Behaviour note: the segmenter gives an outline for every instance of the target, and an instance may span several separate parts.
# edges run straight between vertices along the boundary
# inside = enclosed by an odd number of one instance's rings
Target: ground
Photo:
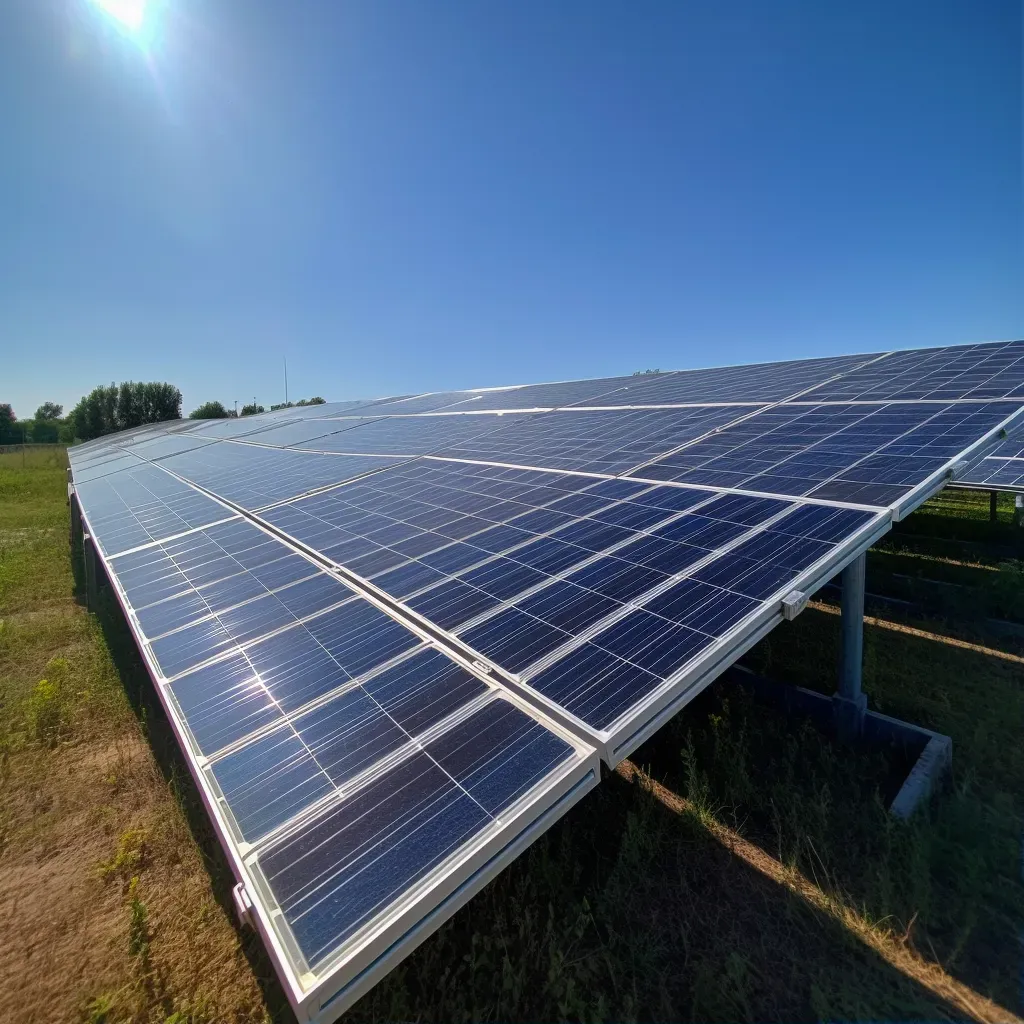
[[[895,821],[884,809],[896,766],[888,753],[849,749],[721,681],[708,689],[348,1013],[351,1020],[722,1019],[1016,1019],[1021,1012],[1021,833],[1024,822],[1024,632],[1024,551],[1004,501],[998,523],[989,524],[987,496],[948,491],[906,521],[869,558],[868,591],[904,602],[873,600],[865,637],[865,684],[873,707],[953,736],[953,782],[909,824]],[[81,608],[69,549],[64,464],[59,453],[0,456],[0,1019],[4,1021],[184,1022],[291,1020],[259,940],[236,926],[230,904],[232,878],[125,626],[109,603],[97,617]],[[749,665],[780,679],[831,692],[839,632],[834,597],[827,590],[796,622],[780,627],[746,657]]]

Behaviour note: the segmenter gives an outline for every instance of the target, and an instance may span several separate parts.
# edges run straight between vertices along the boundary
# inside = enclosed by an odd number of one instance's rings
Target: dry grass
[[[849,750],[723,684],[710,689],[635,755],[643,786],[614,774],[354,1008],[351,1020],[702,1019],[1010,1019],[1018,1009],[1019,837],[1024,818],[1024,687],[1016,650],[984,634],[950,646],[945,622],[914,622],[898,632],[881,619],[867,628],[866,686],[876,707],[952,734],[955,747],[955,785],[909,826],[892,821],[879,795],[892,776],[886,753]],[[231,878],[125,626],[111,606],[93,618],[78,607],[68,554],[62,467],[11,467],[0,463],[0,1020],[187,1023],[289,1019],[260,943],[236,928],[229,906]],[[827,690],[832,687],[837,630],[834,616],[813,609],[754,649],[751,662],[778,677]],[[889,570],[953,541],[957,522],[943,513],[888,544]],[[1001,572],[983,548],[991,526],[978,518],[971,557],[939,556]]]
[[[55,457],[21,470],[20,456],[4,456],[0,468],[0,922],[0,1019],[19,1022],[114,1021],[156,1022],[262,1021],[269,1017],[257,977],[247,959],[252,941],[241,939],[211,880],[208,860],[217,849],[194,841],[184,800],[156,759],[145,722],[129,698],[130,675],[115,663],[102,621],[87,615],[75,600],[75,582],[69,557],[63,466]]]

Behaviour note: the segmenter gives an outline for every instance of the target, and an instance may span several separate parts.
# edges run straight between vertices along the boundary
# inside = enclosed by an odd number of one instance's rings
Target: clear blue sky
[[[318,393],[330,399],[927,345],[1024,336],[1021,4],[1015,0],[825,3],[430,0],[159,0],[150,4],[147,48],[117,32],[88,0],[3,0],[0,10],[0,395],[25,416],[47,398],[70,405],[95,384],[131,378],[171,380],[184,391],[186,413],[203,399],[281,401],[281,354],[287,354],[292,398]]]

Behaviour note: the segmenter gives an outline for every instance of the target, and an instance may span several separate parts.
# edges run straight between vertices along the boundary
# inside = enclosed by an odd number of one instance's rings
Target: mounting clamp
[[[239,882],[232,890],[236,912],[241,925],[250,927],[254,927],[254,923],[252,915],[253,907],[252,901],[245,887],[244,883]]]
[[[783,618],[787,621],[791,621],[797,617],[806,607],[809,599],[809,595],[803,591],[794,590],[785,596],[782,601],[782,610]]]

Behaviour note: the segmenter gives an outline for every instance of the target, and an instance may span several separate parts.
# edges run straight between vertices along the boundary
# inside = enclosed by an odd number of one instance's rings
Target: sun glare
[[[147,0],[90,0],[94,5],[115,21],[120,28],[133,35],[137,35],[142,31],[145,21]]]

